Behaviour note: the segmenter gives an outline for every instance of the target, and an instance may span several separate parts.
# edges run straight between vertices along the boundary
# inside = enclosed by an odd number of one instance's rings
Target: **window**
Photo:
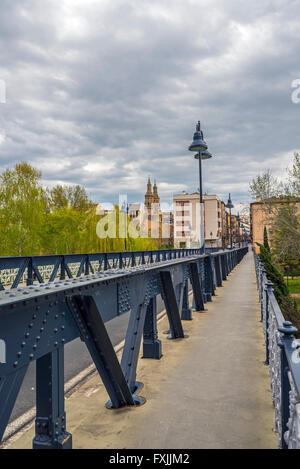
[[[176,216],[180,217],[189,216],[190,214],[190,212],[188,211],[176,211]]]

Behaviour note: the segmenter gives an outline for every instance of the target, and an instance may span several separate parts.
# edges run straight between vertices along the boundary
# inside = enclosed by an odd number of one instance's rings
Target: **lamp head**
[[[205,150],[200,152],[201,158],[201,160],[204,160],[212,158],[212,154],[207,150]],[[199,159],[199,153],[198,153],[194,155],[195,160],[196,159]]]
[[[201,131],[200,122],[199,120],[196,126],[196,132],[194,133],[193,140],[192,144],[189,146],[189,150],[195,152],[201,152],[207,150],[207,145],[203,138],[203,132]]]
[[[228,201],[226,207],[227,208],[231,209],[234,208],[234,207],[231,200],[231,195],[229,192],[229,196]]]

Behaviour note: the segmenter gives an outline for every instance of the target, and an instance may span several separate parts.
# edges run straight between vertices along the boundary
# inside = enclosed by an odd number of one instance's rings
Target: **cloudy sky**
[[[295,150],[300,149],[300,104],[291,102],[292,82],[300,77],[300,0],[290,0],[213,0],[1,0],[0,29],[1,50],[0,79],[6,82],[6,104],[0,104],[0,171],[21,161],[28,161],[42,171],[44,184],[50,186],[59,183],[84,185],[95,202],[116,202],[119,193],[127,193],[130,201],[142,200],[148,175],[157,180],[160,195],[166,203],[172,198],[172,194],[183,190],[192,191],[199,187],[197,162],[188,150],[198,118],[214,158],[204,162],[204,189],[225,199],[230,190],[234,202],[247,201],[249,180],[268,167],[281,177]]]

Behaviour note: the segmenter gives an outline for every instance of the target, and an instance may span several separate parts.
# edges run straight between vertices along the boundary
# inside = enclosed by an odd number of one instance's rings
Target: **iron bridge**
[[[193,291],[193,310],[203,312],[205,302],[212,300],[217,286],[221,286],[228,275],[248,251],[248,246],[222,252],[200,255],[198,250],[180,250],[99,254],[88,254],[72,256],[46,256],[15,258],[0,258],[0,272],[16,269],[10,289],[0,284],[0,442],[3,436],[29,364],[36,360],[36,415],[33,448],[72,448],[72,435],[67,432],[66,417],[64,406],[64,345],[79,337],[86,345],[110,398],[107,407],[139,406],[146,400],[139,396],[142,384],[137,380],[136,373],[141,343],[143,337],[143,357],[157,359],[162,356],[161,344],[157,332],[157,297],[161,294],[169,322],[169,340],[185,339],[182,320],[192,320],[192,312],[189,306],[189,289]],[[121,362],[119,362],[105,327],[106,322],[129,311],[129,320]],[[48,265],[53,269],[47,279],[42,276],[40,268]],[[76,263],[78,269],[73,277],[70,263]]]

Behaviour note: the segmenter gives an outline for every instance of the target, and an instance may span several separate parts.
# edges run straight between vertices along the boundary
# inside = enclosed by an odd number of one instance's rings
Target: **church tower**
[[[159,205],[160,205],[160,198],[158,194],[157,188],[156,181],[154,182],[153,191],[153,203],[155,203]]]
[[[150,211],[149,212],[149,214],[151,210],[151,206],[154,200],[153,200],[152,185],[149,176],[147,186],[147,191],[145,195],[145,208]]]

